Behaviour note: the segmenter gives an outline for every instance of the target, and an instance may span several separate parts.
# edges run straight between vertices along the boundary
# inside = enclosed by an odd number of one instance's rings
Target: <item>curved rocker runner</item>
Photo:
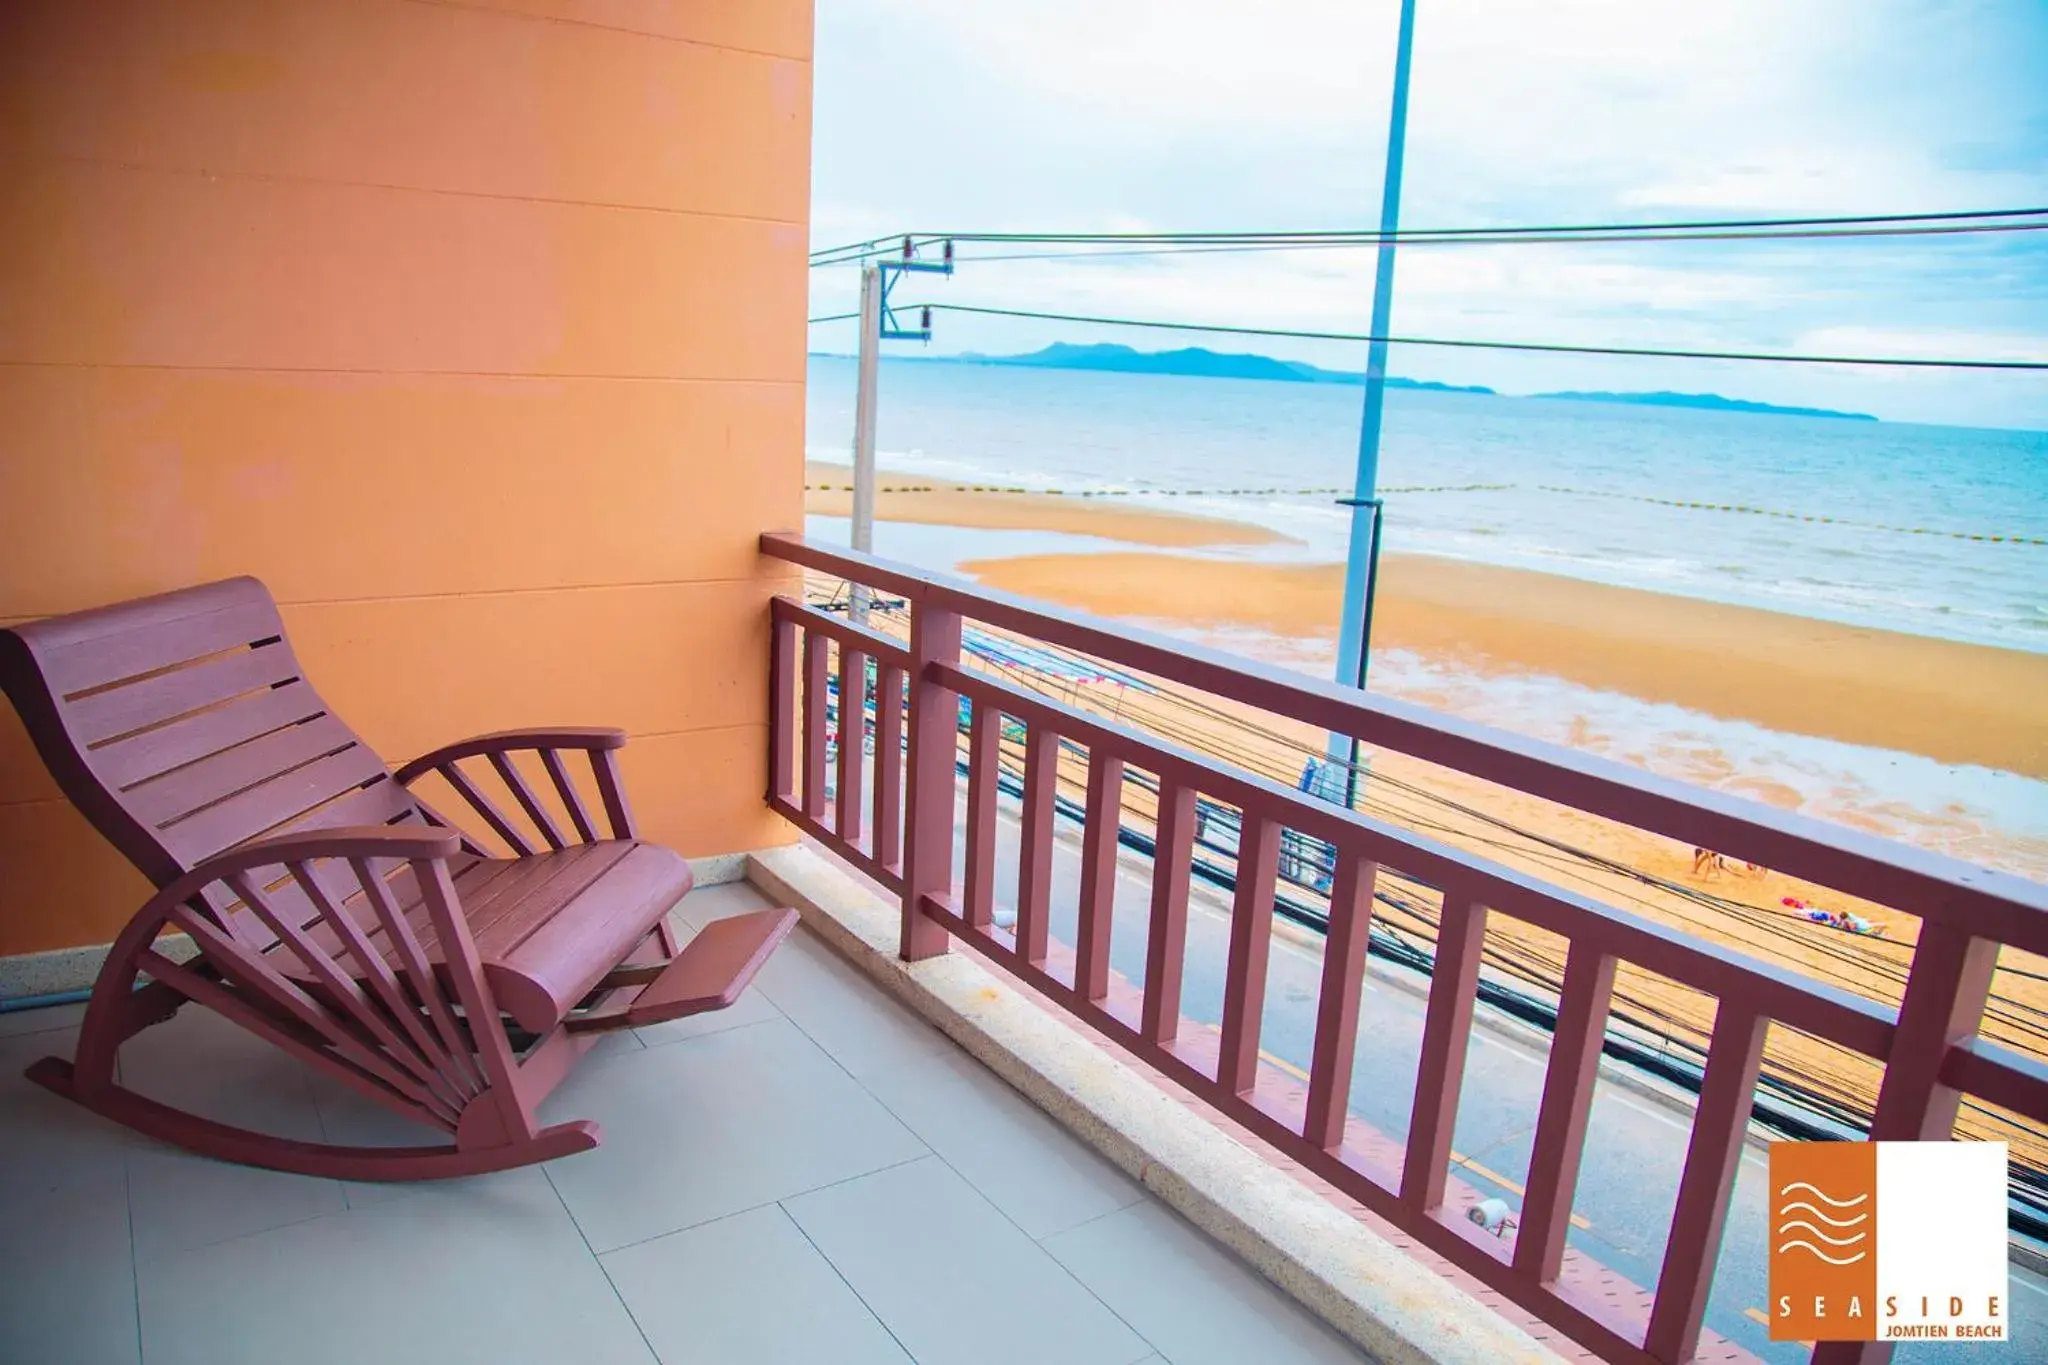
[[[50,772],[81,813],[159,888],[118,937],[97,979],[72,1062],[49,1057],[28,1068],[29,1078],[139,1132],[224,1160],[334,1178],[385,1181],[477,1174],[590,1149],[602,1139],[595,1122],[537,1123],[538,1106],[604,1032],[729,1007],[796,922],[783,908],[716,921],[680,946],[666,916],[692,886],[688,865],[673,851],[638,839],[614,759],[623,732],[583,727],[485,735],[439,749],[393,771],[330,710],[303,675],[266,588],[242,577],[0,631],[0,679]],[[151,1100],[118,1084],[114,1062],[122,1042],[191,1004],[214,1011],[377,1103],[451,1137],[442,1146],[356,1147],[301,1142],[225,1125]],[[511,855],[502,857],[427,804],[411,788],[435,774]],[[165,933],[187,935],[194,951],[172,955]],[[589,790],[564,758],[587,759]],[[488,793],[506,791],[523,823]]]

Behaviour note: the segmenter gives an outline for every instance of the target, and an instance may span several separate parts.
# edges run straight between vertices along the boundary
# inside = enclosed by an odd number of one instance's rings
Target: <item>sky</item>
[[[2048,2],[2007,0],[1418,0],[1402,224],[1414,228],[1949,211],[2048,205]],[[1397,0],[818,0],[811,235],[817,248],[903,231],[1251,231],[1376,227],[1398,17]],[[2048,233],[1861,241],[1404,248],[1397,264],[1392,331],[1432,337],[1804,352],[2048,360]],[[955,279],[907,282],[896,297],[1048,311],[1347,332],[1368,330],[1374,269],[1371,250],[975,263],[967,246]],[[1520,392],[1566,389],[1673,389],[1870,412],[1892,420],[2048,429],[2048,372],[1969,373],[1618,358],[1545,357],[1396,347],[1393,373]],[[940,314],[929,353],[1029,351],[1054,340],[1256,351],[1362,370],[1363,344],[1223,338]],[[812,314],[849,311],[858,291],[854,267],[813,271]],[[852,323],[813,326],[813,351],[851,352]]]

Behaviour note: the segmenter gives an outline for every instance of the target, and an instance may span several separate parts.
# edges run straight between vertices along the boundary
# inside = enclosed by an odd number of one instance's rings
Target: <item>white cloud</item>
[[[1419,226],[1949,210],[2048,201],[2048,10],[2034,0],[1419,0],[1404,221]],[[823,0],[819,17],[813,238],[822,246],[900,229],[1247,229],[1358,226],[1376,221],[1396,9],[1395,0],[1031,0]],[[1404,251],[1395,295],[1397,332],[1797,349],[1817,335],[1904,335],[2039,348],[2048,325],[2048,243],[1921,239],[1905,242]],[[1370,308],[1370,252],[970,264],[935,297],[1046,309],[1360,331]],[[1905,392],[1915,417],[1944,416],[1938,376],[1896,390],[1879,376],[1622,370],[1587,363],[1556,378],[1567,385],[1706,387],[1705,377],[1796,400],[1802,384],[1875,411]],[[2048,385],[2035,377],[1958,379],[1954,419],[2048,426]],[[941,342],[996,350],[1046,329],[947,319]],[[1431,356],[1479,383],[1530,373],[1525,360]],[[814,312],[842,312],[852,301],[851,272],[819,273]]]

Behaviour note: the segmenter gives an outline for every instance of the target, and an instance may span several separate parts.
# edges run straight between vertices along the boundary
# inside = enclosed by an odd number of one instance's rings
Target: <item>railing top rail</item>
[[[766,533],[758,546],[768,556],[900,594],[915,605],[935,607],[1292,718],[1695,846],[1704,846],[1980,936],[2048,956],[2048,885],[1657,776],[1623,765],[1139,628],[1067,610],[934,572],[816,543],[794,534]]]

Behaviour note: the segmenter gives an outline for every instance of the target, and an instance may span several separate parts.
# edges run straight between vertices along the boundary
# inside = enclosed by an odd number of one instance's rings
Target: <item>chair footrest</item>
[[[704,926],[637,994],[621,1006],[610,1006],[566,1021],[572,1033],[647,1026],[731,1006],[799,919],[794,909],[777,908],[716,920]]]

